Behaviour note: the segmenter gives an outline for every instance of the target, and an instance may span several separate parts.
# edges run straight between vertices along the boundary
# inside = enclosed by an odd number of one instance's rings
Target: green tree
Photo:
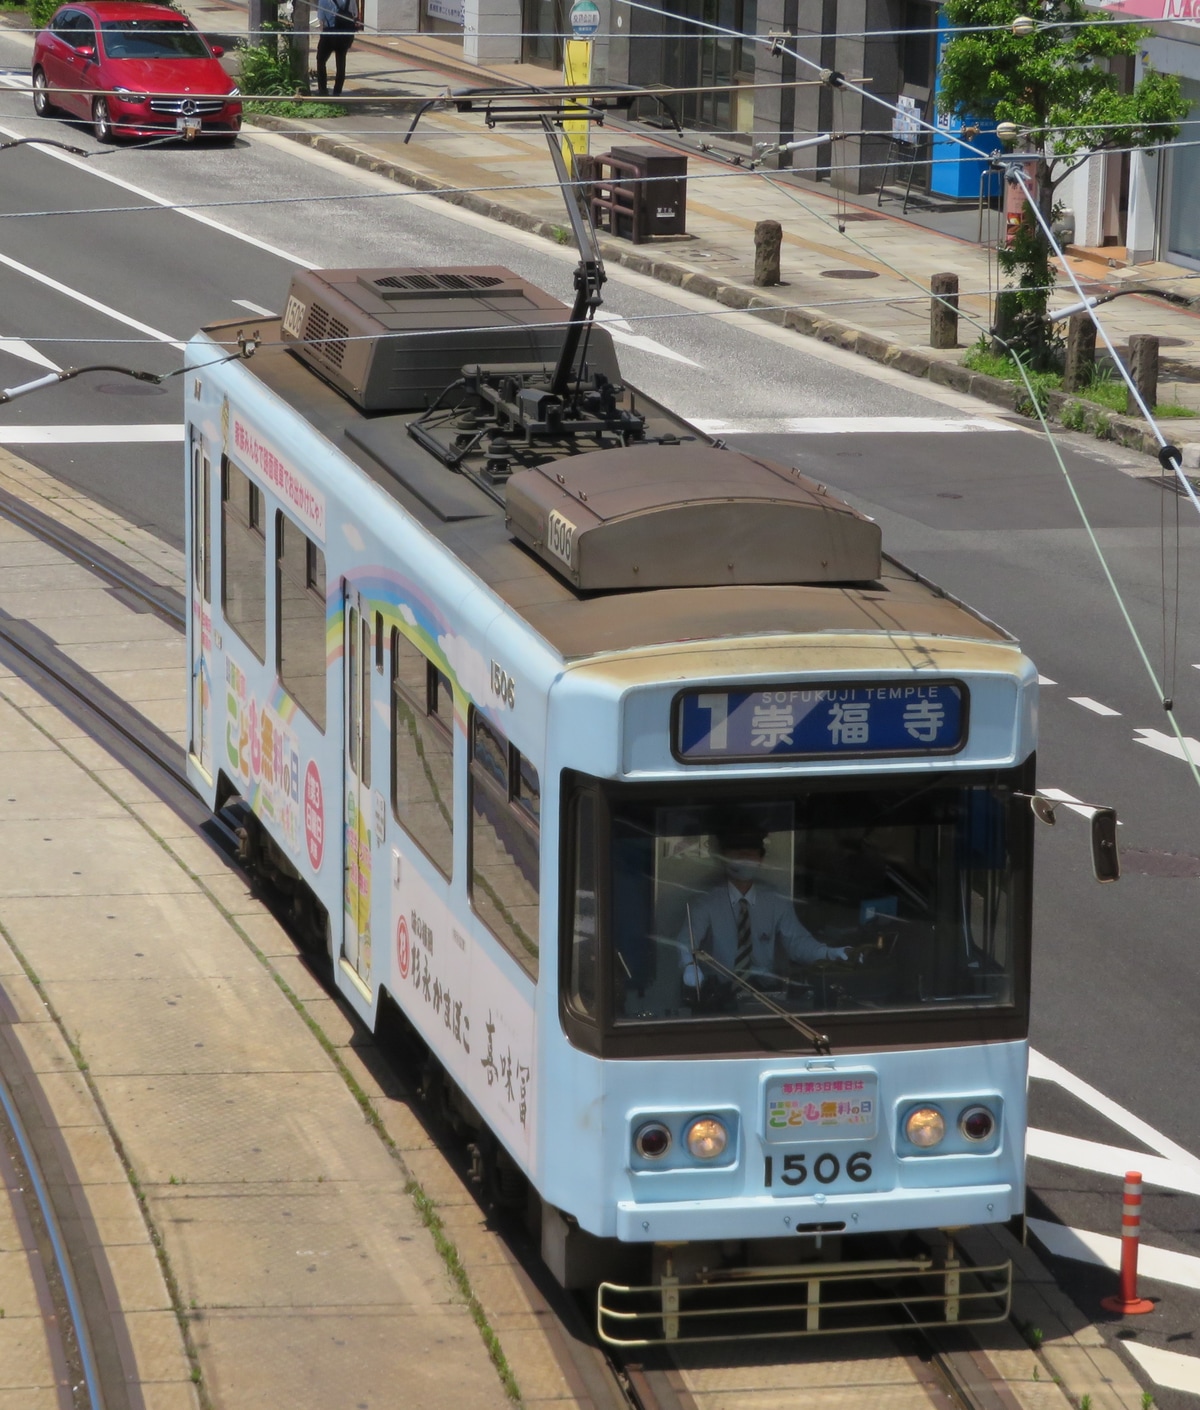
[[[941,57],[939,107],[943,113],[1016,124],[1021,133],[1021,149],[1030,152],[1039,209],[1049,223],[1060,183],[1094,152],[1152,145],[1175,138],[1189,107],[1176,78],[1148,70],[1130,92],[1123,92],[1120,78],[1108,61],[1134,57],[1151,30],[1087,10],[1081,0],[1055,0],[1027,7],[1015,0],[945,0],[941,10],[950,25],[963,30],[986,25],[995,28],[956,34],[947,41]],[[1045,365],[1052,355],[1044,318],[1048,288],[1053,283],[1050,248],[1042,230],[1028,211],[1011,247],[1001,252],[1001,266],[1016,281],[1010,305],[1016,315],[1015,342],[1037,364]],[[1032,15],[1037,22],[1031,33],[1013,33],[1014,20]]]

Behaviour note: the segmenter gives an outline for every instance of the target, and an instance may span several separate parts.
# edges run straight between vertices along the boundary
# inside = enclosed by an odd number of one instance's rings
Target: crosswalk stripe
[[[1048,1221],[1030,1218],[1026,1225],[1049,1252],[1056,1256],[1089,1263],[1117,1271],[1121,1264],[1121,1238],[1073,1228]],[[1200,1290],[1200,1258],[1139,1243],[1138,1274],[1154,1281]]]
[[[717,436],[752,434],[960,434],[970,432],[1008,432],[1022,429],[1004,421],[983,418],[961,419],[930,417],[763,417],[736,420],[694,419],[691,423],[706,434]]]
[[[0,445],[134,443],[183,442],[185,429],[182,424],[144,424],[122,425],[99,424],[85,425],[0,425]]]
[[[1166,1388],[1200,1396],[1200,1359],[1130,1340],[1123,1340],[1122,1347],[1158,1385]]]
[[[1027,1157],[1041,1159],[1079,1169],[1122,1178],[1127,1170],[1140,1169],[1147,1184],[1200,1196],[1200,1172],[1176,1161],[1030,1127],[1027,1132]]]

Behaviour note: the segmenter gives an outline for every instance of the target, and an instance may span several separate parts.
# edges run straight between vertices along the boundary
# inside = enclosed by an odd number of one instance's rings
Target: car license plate
[[[799,1075],[775,1074],[766,1083],[765,1139],[771,1145],[823,1144],[828,1141],[869,1141],[877,1134],[878,1078],[873,1071]]]
[[[193,138],[201,132],[201,117],[188,115],[177,117],[177,131],[187,138]]]

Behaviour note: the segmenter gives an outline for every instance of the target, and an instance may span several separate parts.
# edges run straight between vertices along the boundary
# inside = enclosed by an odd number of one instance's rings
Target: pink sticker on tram
[[[304,790],[304,810],[306,843],[309,860],[314,871],[319,870],[323,858],[324,835],[323,795],[320,777],[315,761],[310,760],[307,766]]]

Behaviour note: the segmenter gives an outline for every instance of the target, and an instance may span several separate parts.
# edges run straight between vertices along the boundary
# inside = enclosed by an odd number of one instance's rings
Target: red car
[[[34,106],[39,116],[52,116],[57,110],[90,121],[97,139],[105,143],[124,136],[161,137],[174,130],[184,136],[213,135],[232,143],[241,126],[241,95],[217,60],[224,51],[211,45],[179,11],[134,0],[100,0],[96,3],[63,4],[36,38],[32,67]]]

